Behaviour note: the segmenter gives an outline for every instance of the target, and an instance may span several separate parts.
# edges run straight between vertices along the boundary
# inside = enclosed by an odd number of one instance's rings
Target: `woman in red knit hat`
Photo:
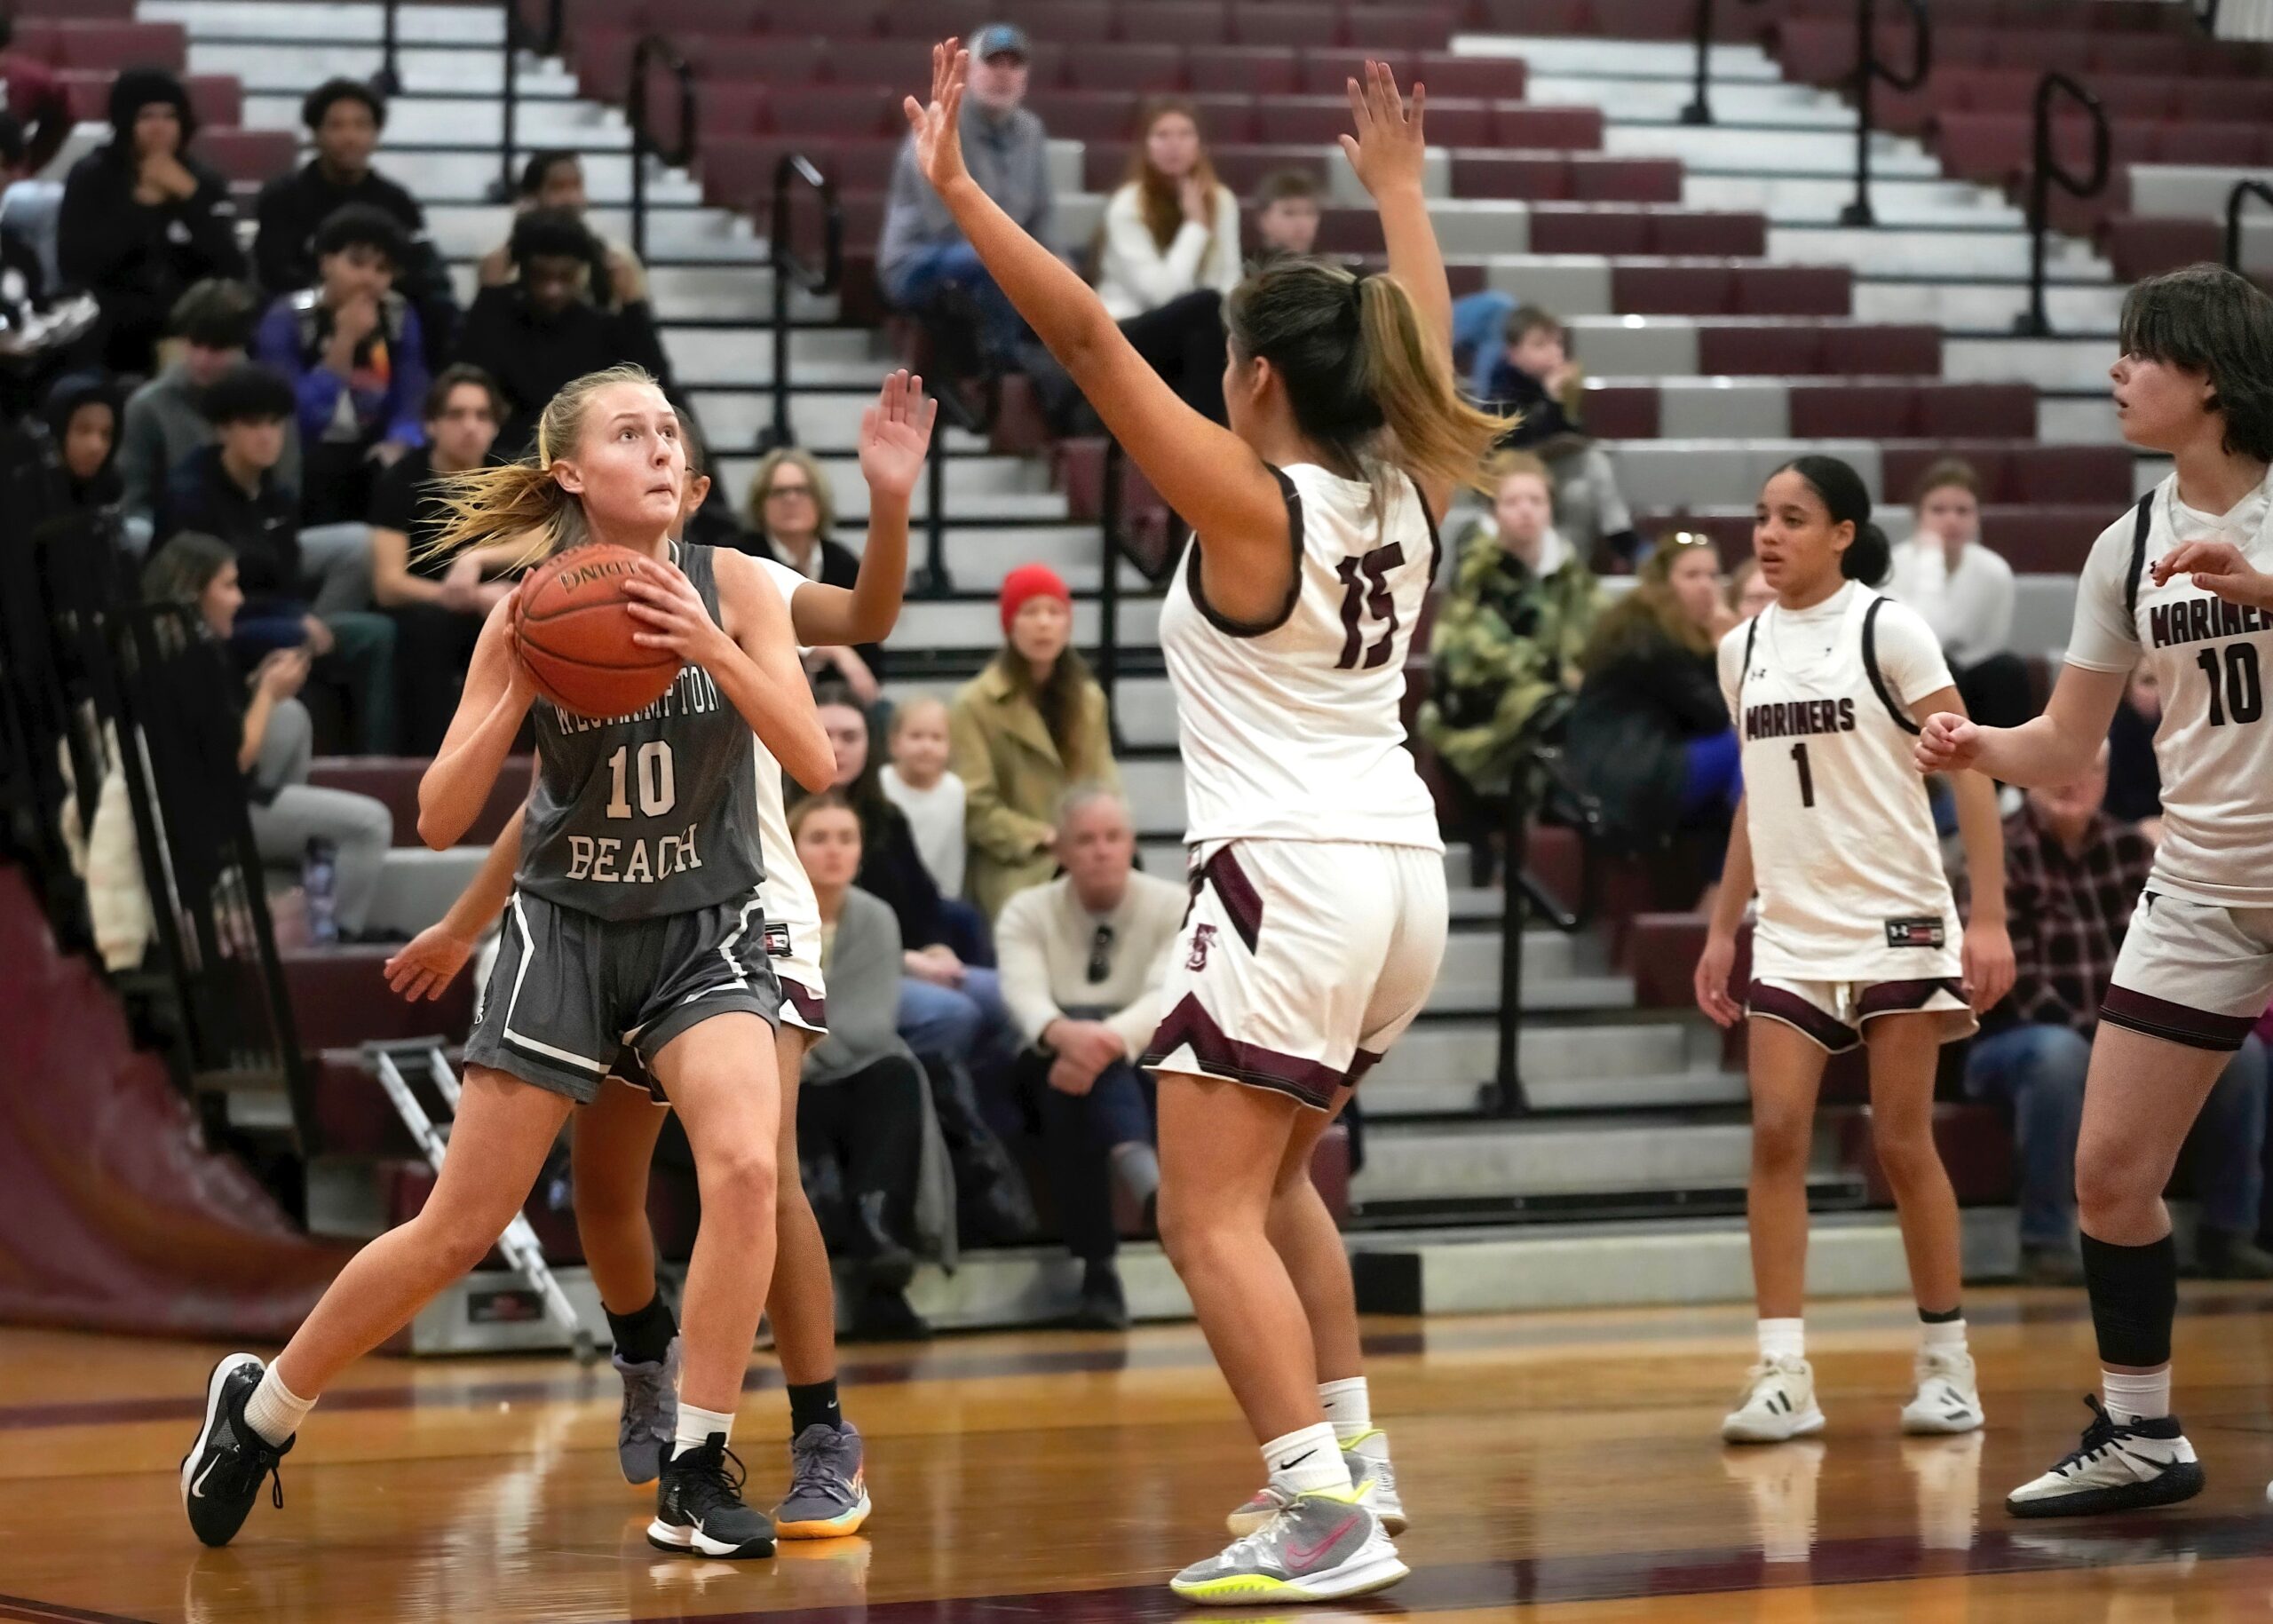
[[[1057,866],[1054,849],[1057,808],[1069,788],[1090,782],[1118,788],[1104,695],[1072,641],[1072,599],[1066,582],[1045,564],[1029,563],[1010,572],[1002,587],[1001,607],[1005,646],[987,668],[959,692],[949,713],[953,767],[967,786],[966,828],[970,847],[966,882],[969,895],[992,922],[1010,895],[1050,879]]]

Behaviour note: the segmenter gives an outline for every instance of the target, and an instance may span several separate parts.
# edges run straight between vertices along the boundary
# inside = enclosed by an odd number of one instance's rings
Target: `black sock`
[[[673,1313],[658,1293],[646,1305],[626,1316],[606,1312],[617,1356],[627,1364],[658,1364],[666,1358],[669,1343],[678,1330]]]
[[[1963,1319],[1962,1306],[1958,1304],[1944,1311],[1928,1311],[1921,1307],[1918,1311],[1921,1322],[1926,1324],[1943,1324],[1954,1323]]]
[[[2170,1362],[2178,1276],[2174,1240],[2169,1235],[2146,1246],[2120,1246],[2101,1241],[2085,1232],[2080,1238],[2081,1256],[2093,1313],[2100,1357],[2105,1365],[2152,1370]]]
[[[843,1424],[836,1380],[833,1377],[822,1382],[803,1385],[790,1384],[787,1388],[790,1406],[792,1437],[796,1437],[811,1426],[821,1424],[841,1431]]]

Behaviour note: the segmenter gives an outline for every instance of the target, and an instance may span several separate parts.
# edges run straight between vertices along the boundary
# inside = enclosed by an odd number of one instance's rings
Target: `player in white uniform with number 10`
[[[782,1104],[777,1189],[777,1264],[767,1305],[791,1406],[791,1488],[773,1515],[780,1538],[828,1538],[853,1533],[869,1514],[859,1432],[843,1419],[836,1394],[834,1295],[828,1257],[796,1171],[796,1092],[804,1054],[828,1030],[819,908],[788,832],[780,768],[761,745],[756,750],[756,818],[764,875],[759,891],[766,950],[783,994],[777,1042]],[[572,1182],[580,1238],[616,1340],[614,1362],[626,1384],[618,1454],[628,1481],[652,1482],[676,1423],[677,1326],[655,1291],[653,1240],[645,1211],[649,1172],[664,1113],[627,1054],[614,1081],[574,1115]],[[760,572],[780,592],[801,645],[832,645],[881,639],[896,622],[904,590],[908,504],[938,408],[904,370],[888,378],[863,421],[860,463],[871,493],[869,529],[859,577],[852,590],[822,585],[773,560],[758,559]],[[519,859],[522,818],[519,812],[501,833],[480,873],[447,915],[388,961],[390,984],[406,998],[439,997],[505,905]],[[689,487],[682,520],[700,508],[709,484],[690,435]]]
[[[1960,703],[1937,641],[1922,619],[1872,588],[1889,573],[1889,550],[1860,477],[1838,458],[1803,455],[1769,477],[1759,497],[1753,546],[1777,598],[1722,640],[1720,681],[1740,739],[1746,796],[1733,823],[1726,870],[1695,978],[1699,1006],[1725,1026],[1747,1015],[1753,1138],[1747,1210],[1759,1322],[1759,1359],[1721,1433],[1728,1443],[1777,1443],[1823,1430],[1802,1317],[1809,1222],[1806,1184],[1817,1095],[1828,1054],[1868,1048],[1873,1144],[1895,1195],[1921,1331],[1913,1394],[1900,1417],[1905,1431],[1950,1433],[1975,1430],[1984,1421],[1961,1314],[1958,1207],[1932,1137],[1933,1092],[1939,1047],[1974,1030],[1974,1011],[1992,1006],[2011,986],[2014,956],[2005,931],[2002,843],[1992,784],[1970,772],[1952,779],[1976,897],[1972,926],[1960,926],[1911,745],[1926,714]],[[1756,883],[1759,901],[1750,984],[1740,1006],[1728,988],[1738,924]]]
[[[1364,1594],[1405,1576],[1389,1533],[1402,1519],[1364,1388],[1348,1259],[1308,1175],[1313,1149],[1355,1083],[1427,1001],[1445,946],[1447,912],[1442,850],[1431,801],[1403,743],[1403,669],[1437,553],[1433,519],[1506,424],[1460,401],[1449,379],[1450,289],[1423,197],[1422,89],[1407,107],[1380,64],[1348,85],[1357,133],[1342,143],[1381,213],[1390,273],[1360,278],[1312,260],[1279,264],[1242,282],[1226,299],[1228,430],[1184,407],[1136,353],[1087,285],[986,198],[962,165],[958,120],[969,57],[951,42],[936,50],[931,104],[907,103],[919,164],[993,276],[1194,535],[1163,612],[1160,636],[1177,701],[1190,811],[1192,904],[1161,999],[1167,1012],[1144,1058],[1159,1077],[1161,1232],[1218,1362],[1264,1454],[1266,1488],[1234,1515],[1235,1542],[1174,1579],[1179,1596],[1214,1603],[1302,1602]]]
[[[2104,997],[2092,1049],[2075,1166],[2082,1256],[2103,1368],[2103,1397],[2077,1450],[2008,1496],[2014,1515],[2046,1516],[2124,1510],[2181,1501],[2201,1491],[2205,1474],[2170,1407],[2170,1359],[2178,1264],[2162,1192],[2209,1089],[2273,997],[2273,725],[2265,720],[2267,668],[2273,646],[2273,299],[2237,274],[2201,265],[2138,283],[2125,301],[2112,391],[2126,441],[2174,457],[2175,471],[2104,531],[2083,564],[2065,663],[2044,715],[2016,729],[1983,728],[1953,715],[1932,717],[1918,743],[1921,767],[1968,764],[2023,787],[2070,783],[2095,760],[2133,668],[2143,660],[2161,687],[2163,711],[2155,739],[2166,831]]]

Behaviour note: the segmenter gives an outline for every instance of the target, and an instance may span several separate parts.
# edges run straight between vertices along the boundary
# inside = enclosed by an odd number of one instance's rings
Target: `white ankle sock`
[[[1332,1424],[1322,1422],[1273,1439],[1263,1446],[1262,1454],[1271,1484],[1292,1493],[1327,1491],[1347,1492],[1351,1485]]]
[[[713,1412],[693,1406],[683,1400],[678,1404],[677,1427],[672,1452],[674,1456],[704,1446],[711,1436],[718,1435],[730,1443],[733,1413]]]
[[[1324,1411],[1339,1443],[1345,1445],[1372,1429],[1366,1378],[1359,1376],[1319,1383],[1318,1391]]]
[[[2159,1419],[2171,1414],[2171,1369],[2166,1366],[2158,1372],[2140,1375],[2103,1370],[2103,1399],[2106,1408],[2119,1424],[2127,1421]]]
[[[1763,1362],[1784,1357],[1804,1359],[1804,1319],[1794,1318],[1762,1318],[1757,1323],[1759,1354]]]
[[[260,1382],[245,1404],[245,1420],[254,1431],[271,1445],[280,1446],[293,1437],[317,1400],[300,1398],[283,1385],[273,1366],[265,1368]]]
[[[1921,1324],[1921,1346],[1924,1350],[1952,1349],[1963,1351],[1967,1343],[1967,1325],[1962,1318],[1944,1322],[1926,1322]]]

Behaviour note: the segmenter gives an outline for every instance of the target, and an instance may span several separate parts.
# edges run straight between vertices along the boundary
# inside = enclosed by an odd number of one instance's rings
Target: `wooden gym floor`
[[[1258,1466],[1194,1328],[1163,1327],[1121,1338],[1045,1334],[950,1339],[923,1348],[847,1350],[846,1407],[865,1430],[876,1514],[866,1533],[741,1565],[662,1556],[643,1541],[652,1498],[621,1483],[613,1452],[617,1378],[561,1360],[363,1361],[325,1400],[284,1467],[285,1509],[260,1503],[231,1549],[202,1552],[182,1519],[176,1478],[214,1348],[85,1335],[0,1331],[0,1619],[34,1620],[574,1621],[691,1618],[915,1624],[1297,1616],[1319,1620],[1422,1615],[1437,1624],[1525,1614],[1546,1621],[2084,1620],[2133,1624],[2273,1618],[2272,1290],[2190,1287],[2178,1330],[2182,1414],[2209,1468],[2209,1490],[2189,1506],[2114,1522],[2015,1523],[2000,1495],[2073,1446],[2095,1367],[2080,1293],[1982,1292],[1968,1302],[1992,1427],[1973,1439],[1903,1440],[1895,1429],[1915,1332],[1904,1303],[1829,1303],[1810,1317],[1810,1343],[1832,1429],[1824,1441],[1730,1452],[1715,1436],[1750,1356],[1750,1313],[1736,1307],[1370,1323],[1375,1414],[1388,1423],[1414,1527],[1400,1544],[1415,1573],[1387,1596],[1339,1608],[1206,1612],[1177,1604],[1160,1581],[1223,1542],[1222,1515],[1252,1489]],[[754,1360],[737,1441],[764,1504],[785,1478],[786,1406],[770,1359]]]

